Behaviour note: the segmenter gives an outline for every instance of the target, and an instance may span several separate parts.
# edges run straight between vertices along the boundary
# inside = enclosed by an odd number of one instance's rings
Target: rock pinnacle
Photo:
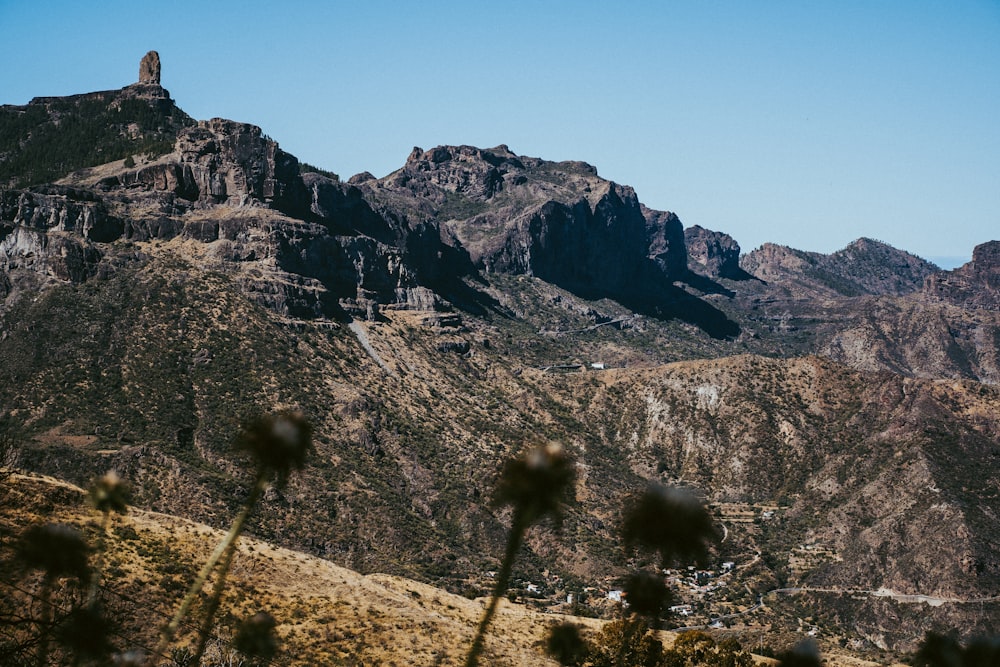
[[[159,54],[155,51],[149,51],[142,59],[140,63],[139,74],[139,83],[160,85],[161,68]]]

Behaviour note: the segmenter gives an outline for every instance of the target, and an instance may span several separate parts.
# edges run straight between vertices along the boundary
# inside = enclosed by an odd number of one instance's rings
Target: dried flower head
[[[62,645],[75,655],[95,660],[109,655],[113,649],[110,639],[111,625],[99,605],[75,608],[59,628],[57,632],[57,638]]]
[[[239,627],[235,640],[236,649],[248,656],[269,660],[274,656],[278,649],[278,640],[275,633],[276,621],[268,612],[259,612],[253,616],[243,621]]]
[[[580,626],[572,623],[559,623],[550,628],[546,643],[546,652],[562,665],[571,667],[583,664],[588,654],[588,647],[580,632]]]
[[[531,524],[547,515],[558,515],[561,504],[571,496],[575,474],[573,461],[560,444],[550,443],[543,446],[532,447],[517,457],[507,460],[495,490],[495,502],[499,505],[511,505],[527,524]]]
[[[309,452],[312,448],[312,427],[302,414],[296,411],[281,411],[254,419],[243,427],[237,437],[236,444],[237,449],[248,452],[254,459],[261,470],[275,474],[280,482],[284,482],[292,469],[301,469]]]
[[[707,543],[717,540],[718,535],[709,513],[699,497],[689,489],[650,484],[645,491],[627,503],[622,530],[623,538],[627,549],[638,548],[660,553],[662,566],[666,567],[674,561],[702,561],[707,557]]]
[[[112,512],[123,514],[127,513],[128,495],[128,488],[115,471],[111,470],[95,481],[89,492],[91,502],[97,510],[103,513]]]
[[[73,527],[60,524],[45,524],[31,527],[22,535],[16,548],[16,558],[29,568],[40,569],[52,577],[73,576],[83,581],[89,578],[89,569],[87,561],[89,548],[81,533]]]
[[[634,613],[654,619],[658,618],[662,610],[672,596],[667,588],[664,579],[661,575],[646,571],[638,571],[629,575],[625,584],[624,591],[629,610]]]
[[[819,648],[814,641],[807,639],[795,645],[791,650],[787,651],[780,656],[779,663],[779,667],[820,667],[822,663],[820,656]]]

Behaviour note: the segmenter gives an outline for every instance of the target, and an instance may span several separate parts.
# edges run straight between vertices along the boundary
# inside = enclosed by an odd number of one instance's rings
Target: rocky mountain
[[[875,240],[862,238],[855,241],[843,249],[829,255],[800,251],[773,244],[766,244],[740,259],[740,266],[750,274],[769,283],[784,285],[798,293],[818,296],[901,295],[919,290],[925,278],[939,270],[936,266],[924,260]]]
[[[579,484],[560,531],[532,530],[517,575],[561,593],[614,587],[629,567],[616,530],[624,497],[652,480],[697,486],[712,504],[728,535],[712,558],[738,564],[718,593],[683,591],[705,620],[746,609],[767,594],[767,607],[736,622],[747,633],[764,624],[794,632],[797,617],[816,616],[830,645],[907,650],[928,630],[992,631],[1000,590],[1000,520],[996,515],[1000,357],[1000,242],[979,245],[970,264],[949,273],[879,242],[862,239],[829,256],[768,244],[741,258],[737,242],[724,233],[683,225],[675,213],[647,209],[631,188],[602,179],[592,165],[519,156],[505,146],[415,148],[400,169],[382,178],[360,173],[346,182],[303,166],[255,126],[224,119],[193,121],[159,87],[159,58],[149,57],[140,68],[140,82],[116,91],[35,101],[0,113],[0,289],[0,430],[17,467],[81,484],[111,467],[131,482],[139,506],[223,527],[241,501],[247,472],[228,444],[244,417],[280,406],[301,408],[315,422],[317,450],[306,469],[284,489],[269,489],[252,529],[256,536],[360,570],[410,576],[458,592],[483,590],[502,550],[506,515],[490,505],[492,482],[503,458],[528,443],[555,438],[577,459]],[[48,141],[84,146],[70,162],[52,156]]]

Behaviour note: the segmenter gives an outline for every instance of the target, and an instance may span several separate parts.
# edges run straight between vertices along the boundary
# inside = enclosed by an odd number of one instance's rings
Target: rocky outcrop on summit
[[[862,238],[853,242],[843,249],[829,255],[803,251],[769,243],[741,258],[739,267],[761,280],[793,289],[802,294],[817,296],[902,295],[917,291],[926,277],[938,270],[936,266],[916,256],[871,239]]]
[[[952,271],[935,273],[926,278],[923,288],[923,294],[968,308],[1000,310],[1000,241],[991,241],[974,247],[972,261]]]
[[[749,277],[740,267],[740,246],[732,237],[727,234],[710,230],[695,225],[684,230],[684,239],[687,250],[687,265],[689,270],[712,278],[722,278],[740,280]]]
[[[150,51],[140,60],[139,76],[138,83],[145,84],[153,84],[160,85],[161,66],[158,52],[154,51]]]

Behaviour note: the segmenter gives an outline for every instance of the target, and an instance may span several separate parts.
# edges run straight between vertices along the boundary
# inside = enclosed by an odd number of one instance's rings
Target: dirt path
[[[386,364],[372,346],[362,325],[354,319],[348,324],[348,328],[353,332],[367,354],[387,373],[391,376],[396,377],[396,373]]]

